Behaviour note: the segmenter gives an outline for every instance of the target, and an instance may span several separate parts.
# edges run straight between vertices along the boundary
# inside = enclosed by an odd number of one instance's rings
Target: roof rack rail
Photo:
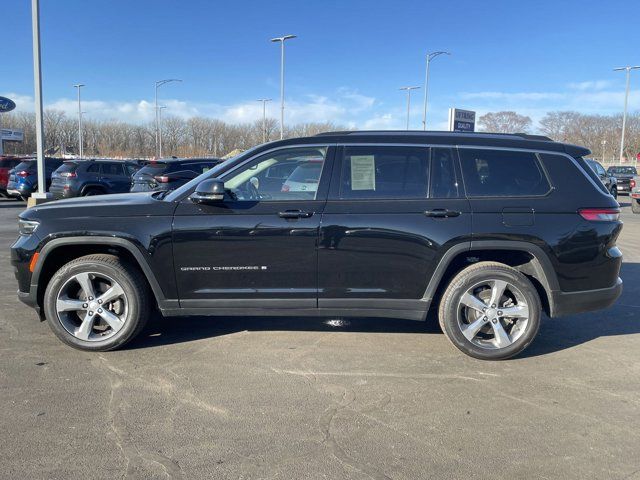
[[[487,132],[461,132],[439,131],[427,131],[405,130],[345,130],[341,131],[331,131],[319,133],[314,136],[354,135],[363,134],[369,135],[374,134],[400,134],[419,135],[424,134],[453,135],[457,134],[462,135],[480,135],[493,136],[516,137],[529,140],[542,141],[548,141],[552,142],[555,140],[543,135],[536,135],[525,133],[509,133]]]

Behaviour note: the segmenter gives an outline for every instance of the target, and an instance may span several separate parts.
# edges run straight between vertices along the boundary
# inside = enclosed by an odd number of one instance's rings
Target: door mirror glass
[[[198,204],[203,204],[218,203],[224,201],[225,185],[223,181],[216,178],[205,180],[198,184],[194,193],[190,197],[191,201]]]

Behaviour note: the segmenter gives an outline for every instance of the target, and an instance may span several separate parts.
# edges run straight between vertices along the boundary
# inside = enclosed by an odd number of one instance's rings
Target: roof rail
[[[495,136],[512,137],[516,137],[528,140],[543,141],[548,141],[553,142],[553,139],[543,135],[535,135],[524,133],[506,133],[484,132],[461,132],[439,131],[427,131],[405,130],[346,130],[342,131],[332,131],[319,133],[314,136],[354,135],[365,134],[365,135],[378,134],[392,134],[425,135],[467,135],[471,136],[476,135]]]

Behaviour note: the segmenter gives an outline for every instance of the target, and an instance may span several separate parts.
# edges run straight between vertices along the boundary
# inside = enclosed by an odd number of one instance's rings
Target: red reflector
[[[636,186],[636,181],[633,179],[631,179],[630,182],[630,186],[631,188],[635,188]]]
[[[593,208],[588,208],[584,209],[580,209],[578,212],[585,220],[592,221],[617,221],[619,218],[620,210],[616,208],[607,208],[603,209]]]
[[[33,273],[36,264],[39,256],[39,254],[37,251],[33,256],[30,262],[29,269],[29,271]]]
[[[157,182],[162,183],[168,183],[169,181],[169,177],[165,175],[161,176],[155,176],[154,178]]]
[[[16,172],[16,175],[20,177],[24,177],[23,178],[28,176],[29,175],[27,171],[19,171],[21,172]]]

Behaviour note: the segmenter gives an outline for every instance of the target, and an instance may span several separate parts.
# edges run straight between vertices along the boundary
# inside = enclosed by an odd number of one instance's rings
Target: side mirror
[[[223,201],[225,192],[224,182],[216,178],[205,180],[198,184],[194,193],[189,197],[192,202],[199,204],[217,203]]]

